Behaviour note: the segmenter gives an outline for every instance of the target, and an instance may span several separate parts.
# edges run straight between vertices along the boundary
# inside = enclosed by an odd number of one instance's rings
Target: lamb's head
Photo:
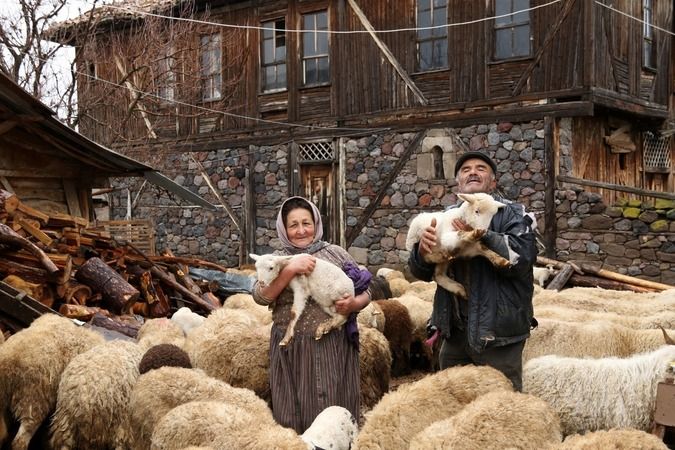
[[[486,193],[475,193],[473,194],[458,194],[458,197],[465,202],[462,206],[462,217],[466,223],[475,229],[487,229],[493,217],[499,209],[506,205],[496,200],[490,195]]]
[[[262,255],[250,254],[249,256],[255,261],[255,265],[258,281],[263,287],[268,285],[277,277],[284,266],[287,265],[292,256],[284,256],[268,254],[269,255]]]

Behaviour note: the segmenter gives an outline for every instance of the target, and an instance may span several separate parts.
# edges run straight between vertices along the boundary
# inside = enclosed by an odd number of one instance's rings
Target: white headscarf
[[[276,230],[279,238],[285,250],[290,253],[296,253],[305,252],[311,254],[324,247],[329,244],[321,240],[323,233],[323,226],[321,216],[317,206],[303,197],[295,196],[294,197],[290,197],[283,202],[279,210],[276,221]],[[314,223],[315,233],[312,243],[307,247],[298,247],[289,241],[285,224],[282,215],[282,213],[285,203],[293,199],[300,199],[306,203],[312,211]]]

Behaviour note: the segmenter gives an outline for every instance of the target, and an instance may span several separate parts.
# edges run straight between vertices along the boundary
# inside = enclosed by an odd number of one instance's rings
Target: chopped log
[[[90,287],[84,284],[81,284],[70,280],[67,282],[57,286],[57,294],[65,303],[81,305],[86,305],[92,297],[92,291]]]
[[[563,262],[553,259],[541,256],[537,256],[537,264],[544,266],[551,266],[556,269],[560,270],[567,264],[571,266],[577,274],[583,275],[584,273],[579,266],[572,262]]]
[[[170,266],[171,272],[175,275],[178,282],[189,290],[194,294],[201,297],[206,302],[212,305],[214,309],[222,306],[218,298],[209,292],[203,293],[201,289],[189,274],[189,267],[185,264],[180,262]],[[174,256],[168,248],[163,256],[174,257]]]
[[[69,318],[74,319],[80,320],[86,322],[90,321],[94,316],[96,314],[100,314],[106,316],[110,314],[103,309],[98,307],[94,307],[86,306],[78,304],[62,304],[59,309],[59,313]]]
[[[17,196],[13,193],[0,189],[0,211],[4,211],[10,215],[16,210],[20,202]]]
[[[39,222],[28,219],[19,218],[17,221],[20,226],[28,233],[35,238],[47,246],[51,246],[53,240],[42,231],[39,227]]]
[[[30,265],[23,264],[0,257],[0,273],[7,275],[16,275],[27,281],[35,283],[44,283],[51,275],[44,269]]]
[[[548,290],[561,290],[568,281],[572,275],[574,270],[571,264],[564,264],[560,271],[553,279],[546,288]]]
[[[210,312],[216,309],[213,305],[196,295],[186,288],[174,280],[163,270],[156,265],[151,267],[151,274],[167,285],[177,291],[191,301],[202,307],[205,311]]]
[[[22,202],[19,202],[19,204],[17,207],[17,211],[19,211],[26,215],[38,220],[41,225],[46,225],[49,220],[49,215],[41,212],[29,206]]]
[[[170,305],[169,298],[166,294],[162,288],[161,283],[153,280],[152,285],[153,292],[155,293],[156,300],[150,307],[150,317],[166,317],[170,312]]]
[[[66,214],[60,213],[53,213],[49,215],[48,223],[50,227],[54,227],[58,228],[67,227],[80,228],[78,227],[86,228],[89,224],[88,220],[82,217],[74,216]]]
[[[656,292],[657,290],[616,281],[594,276],[573,274],[569,280],[569,285],[584,287],[596,287],[613,290],[631,291],[639,293]]]
[[[58,268],[41,249],[31,242],[20,236],[5,224],[0,224],[0,244],[18,247],[22,248],[37,257],[44,268],[51,274],[58,272]]]
[[[92,257],[76,271],[75,278],[82,283],[90,287],[95,291],[100,292],[103,296],[104,303],[115,313],[127,313],[140,296],[140,292],[130,284],[119,274],[98,257]]]
[[[203,260],[194,258],[162,256],[148,256],[144,258],[153,262],[168,263],[181,263],[190,266],[210,268],[216,270],[226,273],[230,270],[225,267],[218,264]],[[138,260],[138,258],[132,255],[128,255],[131,259]]]
[[[675,286],[659,283],[630,276],[599,268],[591,264],[587,263],[582,265],[582,269],[586,272],[605,278],[636,286],[647,288],[654,290],[661,291],[671,289],[675,289]]]
[[[119,317],[114,316],[108,317],[100,313],[96,313],[88,323],[95,326],[118,332],[127,336],[134,338],[136,338],[139,330],[142,324],[138,322],[133,322],[129,320],[123,320]]]

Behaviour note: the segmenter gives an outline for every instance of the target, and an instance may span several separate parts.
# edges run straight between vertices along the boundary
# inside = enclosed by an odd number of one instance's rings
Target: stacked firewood
[[[137,316],[150,318],[165,317],[179,306],[187,306],[196,311],[206,313],[221,306],[222,301],[215,293],[218,289],[218,283],[195,280],[189,276],[189,265],[227,272],[227,268],[200,259],[175,257],[169,251],[160,256],[146,255],[132,244],[115,238],[107,231],[90,226],[86,219],[59,213],[44,213],[28,206],[12,193],[0,189],[0,280],[29,295],[34,299],[68,317],[87,321],[132,335],[142,322]]]

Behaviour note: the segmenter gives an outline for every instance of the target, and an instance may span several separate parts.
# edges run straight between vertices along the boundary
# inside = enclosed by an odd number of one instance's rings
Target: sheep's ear
[[[259,255],[251,253],[249,255],[251,259],[254,259],[252,260],[257,261],[259,259]]]
[[[505,204],[501,202],[495,201],[496,206],[497,204],[497,209],[500,209],[506,206]]]
[[[475,195],[466,193],[459,193],[457,194],[458,198],[459,198],[469,203],[473,203],[475,200]]]

